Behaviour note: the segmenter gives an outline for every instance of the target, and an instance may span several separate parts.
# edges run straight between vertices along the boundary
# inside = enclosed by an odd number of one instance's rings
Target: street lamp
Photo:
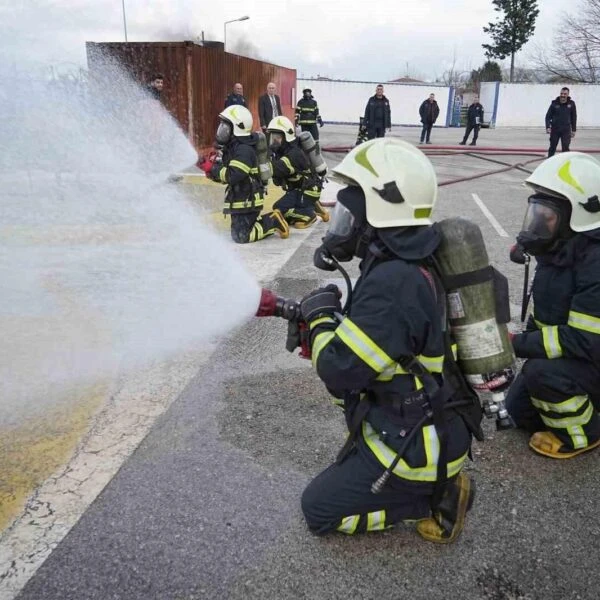
[[[122,5],[123,21],[124,29],[125,41],[127,44],[127,32],[126,19],[125,4],[125,0],[122,0]]]
[[[227,20],[224,24],[224,52],[226,49],[226,25],[233,22],[244,21],[250,19],[250,17],[248,16],[242,16],[242,17],[228,21]]]

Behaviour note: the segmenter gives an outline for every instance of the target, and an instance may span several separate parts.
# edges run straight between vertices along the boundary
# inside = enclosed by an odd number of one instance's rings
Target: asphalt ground
[[[36,555],[49,556],[17,597],[21,599],[61,599],[339,598],[454,598],[510,599],[597,598],[595,573],[600,555],[600,528],[597,517],[600,465],[597,452],[568,461],[554,461],[532,454],[527,447],[527,436],[520,431],[496,432],[492,422],[485,420],[486,442],[474,444],[473,461],[466,467],[477,483],[478,495],[458,543],[440,547],[421,540],[409,525],[391,531],[355,537],[336,535],[316,539],[305,528],[299,505],[300,494],[311,478],[332,461],[344,438],[343,418],[308,363],[284,351],[285,323],[278,319],[257,319],[228,334],[208,357],[190,359],[170,390],[181,390],[149,424],[148,433],[132,454],[124,455],[121,467],[61,541],[45,542],[48,547],[27,550],[26,538],[0,585],[0,597],[12,598],[20,587],[18,564],[28,552],[32,565]],[[507,251],[521,225],[528,194],[522,183],[525,173],[515,170],[440,188],[436,220],[461,214],[481,226],[491,262],[508,276],[515,315],[521,298],[523,268],[508,262]],[[273,267],[261,279],[280,294],[296,298],[332,278],[312,267],[312,255],[327,227],[320,223],[300,238],[292,255],[281,240],[272,239],[240,249],[250,268],[268,259]],[[482,130],[479,145],[546,148],[547,135],[541,130]],[[497,166],[469,156],[432,157],[440,181],[476,174]],[[354,127],[327,126],[321,130],[324,146],[351,144],[357,135]],[[600,147],[598,131],[579,131],[573,150]],[[459,141],[463,131],[435,129],[431,141],[444,145]],[[418,141],[419,129],[406,127],[391,133],[412,142]],[[524,156],[501,157],[501,161],[522,163]],[[343,155],[326,155],[330,164]]]

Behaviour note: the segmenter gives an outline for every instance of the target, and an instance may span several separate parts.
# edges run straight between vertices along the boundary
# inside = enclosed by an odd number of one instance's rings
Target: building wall
[[[496,127],[506,126],[521,127],[545,127],[545,115],[552,100],[558,97],[562,84],[517,84],[490,82],[481,84],[481,101],[486,111],[497,103],[495,122]],[[566,86],[570,88],[570,94],[577,106],[577,127],[600,127],[600,85],[575,84]]]
[[[377,82],[329,81],[305,79],[298,79],[296,89],[297,99],[301,98],[303,89],[309,87],[318,103],[320,113],[324,121],[334,123],[347,123],[358,124],[360,116],[364,116],[365,107],[370,96],[374,95]],[[400,84],[384,83],[384,93],[390,102],[392,125],[411,125],[420,126],[419,108],[422,102],[428,97],[430,93],[434,93],[440,109],[440,114],[435,125],[442,126],[449,126],[449,105],[453,98],[452,88],[445,86],[440,86],[425,84]]]
[[[236,82],[242,83],[249,108],[253,114],[255,129],[258,129],[258,97],[266,91],[266,86],[271,81],[277,84],[284,114],[293,119],[295,103],[296,70],[224,52],[222,43],[201,46],[192,42],[174,42],[86,43],[89,72],[91,76],[100,72],[107,58],[118,62],[134,79],[142,84],[148,84],[153,73],[160,72],[166,78],[162,97],[164,105],[179,123],[198,152],[203,153],[212,145],[220,111],[224,109],[224,100]]]

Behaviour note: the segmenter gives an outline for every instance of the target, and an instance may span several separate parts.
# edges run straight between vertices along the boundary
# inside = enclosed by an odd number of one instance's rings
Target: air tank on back
[[[302,149],[308,157],[310,162],[311,168],[319,177],[324,177],[327,173],[327,166],[318,149],[317,145],[312,135],[309,131],[303,131],[298,137]]]
[[[266,135],[261,130],[255,133],[257,137],[256,147],[256,151],[258,163],[259,175],[264,186],[267,185],[271,176],[271,167],[269,159],[268,146]]]
[[[511,427],[512,423],[504,404],[504,394],[514,377],[515,356],[509,336],[507,324],[510,320],[510,307],[508,297],[508,284],[506,278],[490,266],[488,257],[481,231],[476,224],[466,219],[458,217],[447,219],[436,224],[442,234],[442,241],[435,254],[442,276],[447,295],[448,318],[452,335],[457,345],[458,363],[468,382],[480,393],[489,392],[491,399],[482,398],[482,404],[487,417],[495,416],[497,427],[503,429]]]

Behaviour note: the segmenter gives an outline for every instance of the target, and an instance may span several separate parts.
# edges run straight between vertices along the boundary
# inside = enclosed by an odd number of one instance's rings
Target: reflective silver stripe
[[[537,408],[546,412],[564,413],[575,412],[579,410],[589,399],[587,395],[578,395],[558,403],[554,403],[548,402],[531,397],[532,404]]]
[[[435,432],[435,427],[431,425],[423,428],[423,433],[427,463],[422,467],[411,467],[401,458],[393,472],[397,476],[408,480],[434,482],[437,478],[437,462],[439,458],[439,441]],[[381,441],[377,434],[368,422],[364,420],[362,430],[364,438],[369,448],[385,468],[390,467],[397,454]],[[467,457],[466,453],[453,461],[448,463],[447,467],[448,477],[456,475],[461,469]]]
[[[381,510],[373,512],[367,514],[367,531],[377,531],[385,529],[385,510]]]
[[[549,418],[542,413],[540,415],[543,421],[548,427],[556,429],[566,429],[587,424],[594,414],[594,409],[591,403],[589,403],[587,408],[581,415],[565,417],[560,419]]]
[[[317,334],[314,340],[312,345],[311,352],[312,363],[315,368],[319,355],[323,349],[331,340],[335,335],[335,333],[331,331],[324,331],[324,332]]]
[[[582,427],[578,426],[573,426],[566,429],[571,438],[574,449],[584,448],[588,446],[588,439]]]
[[[548,326],[543,328],[542,329],[542,338],[547,357],[550,359],[561,357],[563,353],[559,338],[558,326]]]
[[[394,367],[394,361],[348,318],[346,316],[336,330],[335,334],[362,360],[375,371],[380,373],[391,366]]]
[[[348,534],[353,534],[356,530],[360,519],[360,515],[355,515],[342,518],[341,524],[337,527],[337,531]]]
[[[600,334],[600,318],[587,314],[574,311],[569,311],[568,324],[569,325],[575,328],[595,334]]]

